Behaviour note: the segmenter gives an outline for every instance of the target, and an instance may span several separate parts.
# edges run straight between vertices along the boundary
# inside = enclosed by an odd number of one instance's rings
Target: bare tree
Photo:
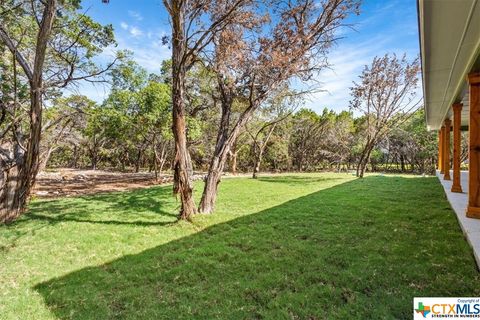
[[[408,61],[405,54],[401,59],[395,55],[391,56],[387,54],[382,57],[375,57],[372,62],[371,66],[366,66],[362,72],[359,83],[355,83],[351,90],[352,99],[350,107],[363,113],[367,121],[366,130],[365,143],[358,162],[356,176],[363,177],[373,149],[386,134],[413,114],[413,110],[417,108],[421,100],[416,97],[416,91],[418,83],[418,75],[420,68],[419,59],[415,58],[412,62]]]
[[[276,1],[270,2],[272,16],[251,13],[232,23],[215,38],[215,57],[212,68],[217,73],[219,96],[221,103],[221,117],[215,149],[209,168],[199,209],[203,213],[211,213],[214,209],[217,194],[217,190],[227,157],[238,135],[251,118],[254,112],[259,109],[272,92],[292,79],[309,80],[315,74],[327,66],[326,55],[336,39],[335,31],[342,26],[343,20],[348,14],[358,12],[359,2],[354,0],[324,0],[319,3],[312,0],[293,1]],[[230,117],[236,104],[244,106],[235,121]]]

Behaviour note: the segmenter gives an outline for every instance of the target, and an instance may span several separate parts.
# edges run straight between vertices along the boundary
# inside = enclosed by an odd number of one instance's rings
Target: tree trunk
[[[211,161],[206,179],[201,201],[199,205],[199,211],[202,213],[212,213],[214,210],[217,194],[218,186],[227,156],[237,137],[238,133],[232,132],[232,135],[228,136],[229,125],[230,123],[231,105],[233,101],[228,99],[222,102],[222,113],[213,157]]]
[[[174,179],[173,194],[180,195],[181,207],[179,214],[179,219],[188,220],[196,213],[196,209],[193,197],[193,187],[191,177],[193,173],[192,170],[191,160],[187,146],[185,107],[185,81],[186,73],[185,58],[187,47],[187,41],[185,37],[185,19],[186,1],[172,1],[172,24],[173,28],[172,41],[172,100],[173,108],[172,112],[173,120],[172,128],[175,142],[174,173]]]
[[[242,129],[251,118],[254,112],[259,106],[259,100],[250,103],[248,107],[243,111],[230,132],[230,117],[232,110],[233,96],[229,88],[226,87],[223,78],[218,77],[218,83],[222,93],[222,100],[221,102],[222,112],[220,124],[217,136],[215,151],[211,161],[206,179],[201,201],[199,207],[200,213],[211,213],[214,209],[217,193],[217,188],[229,152],[236,141]]]
[[[92,148],[89,148],[90,154],[90,159],[92,171],[97,169],[98,157],[98,144],[96,135],[94,132],[93,139]]]
[[[134,169],[135,173],[138,173],[140,169],[140,165],[142,157],[142,148],[139,148],[137,154],[136,161],[135,159]]]
[[[129,159],[128,158],[128,152],[124,147],[122,153],[120,160],[120,170],[123,172],[127,171],[126,170],[127,164]]]
[[[1,163],[0,190],[0,223],[9,223],[13,221],[22,213],[23,209],[22,200],[19,196],[24,190],[21,190],[19,167],[21,168],[25,154],[17,147],[17,149],[14,156],[15,160],[7,160],[2,158]]]
[[[297,167],[298,172],[302,172],[303,164],[303,156],[300,156],[298,160]]]
[[[78,164],[78,149],[77,145],[74,145],[73,155],[72,159],[71,168],[72,166],[75,170],[77,168]]]
[[[222,161],[222,155],[215,155],[210,165],[208,173],[206,179],[201,201],[199,207],[199,212],[207,214],[214,211],[218,190],[218,186],[220,182],[222,172],[225,160]]]
[[[363,178],[366,168],[370,159],[371,152],[373,149],[375,145],[375,140],[373,139],[368,139],[364,149],[363,150],[359,161],[357,167],[356,176],[360,178]]]
[[[153,153],[152,151],[153,160],[152,158],[153,163],[153,167],[155,176],[155,181],[158,181],[158,157],[156,145],[156,134],[153,135],[152,148]]]
[[[236,175],[237,173],[237,156],[238,154],[236,141],[232,146],[232,147],[229,153],[230,165],[230,170],[232,175]]]
[[[258,146],[258,153],[255,158],[254,168],[252,176],[252,178],[256,179],[260,170],[261,163],[263,156],[264,151],[267,144],[276,126],[276,124],[272,124],[270,128],[265,139],[262,143],[258,144],[255,140],[254,143],[254,148],[253,147],[254,153],[257,148],[255,148],[255,146]]]
[[[237,158],[238,154],[237,152],[233,152],[232,154],[231,171],[232,174],[235,175],[237,174]]]
[[[49,160],[54,150],[56,150],[56,147],[52,146],[53,147],[49,147],[45,152],[41,154],[39,162],[39,167],[38,171],[40,172],[44,171],[47,166]]]
[[[160,162],[159,173],[161,174],[163,172],[163,168],[165,163],[167,159],[167,155],[166,150],[167,143],[165,141],[162,145],[161,155],[160,158]],[[157,160],[158,162],[158,159]]]
[[[363,162],[360,167],[360,173],[359,177],[363,179],[364,175],[365,172],[370,159],[371,153],[372,149],[373,151],[374,144],[372,143],[367,147],[366,154],[364,157]]]
[[[13,221],[24,212],[28,198],[35,183],[36,176],[39,168],[39,148],[41,133],[41,118],[42,104],[41,93],[38,89],[31,92],[30,129],[30,135],[25,153],[19,151],[20,147],[18,145],[15,157],[17,164],[3,171],[2,187],[0,195],[0,223],[8,223]],[[9,167],[2,163],[2,168]]]
[[[28,142],[24,154],[20,151],[19,140],[15,149],[14,155],[16,159],[16,165],[4,171],[3,184],[0,193],[0,223],[8,223],[14,220],[25,211],[28,198],[35,183],[36,176],[39,168],[39,151],[41,135],[42,121],[43,68],[47,44],[53,24],[55,16],[56,0],[50,0],[46,2],[37,38],[33,68],[33,72],[23,65],[21,66],[32,73],[28,75],[30,82],[30,105],[29,118],[30,122]],[[18,58],[16,48],[10,48],[14,57]]]
[[[361,178],[362,176],[363,178],[363,174],[361,174],[362,170],[361,168],[363,164],[366,151],[366,147],[365,147],[360,156],[360,158],[357,165],[356,172],[356,176]]]
[[[92,170],[96,170],[97,168],[97,163],[98,159],[97,158],[97,154],[96,150],[92,150],[91,155],[91,166]]]
[[[241,130],[249,120],[258,105],[251,105],[238,119],[230,133],[229,134],[230,121],[233,99],[227,98],[228,94],[225,94],[222,103],[222,112],[220,124],[218,132],[214,154],[211,161],[206,179],[201,201],[199,207],[199,211],[202,213],[212,213],[214,209],[216,200],[218,186],[227,158],[227,156],[232,147],[237,140]]]
[[[259,171],[260,171],[260,166],[262,159],[262,152],[258,152],[260,153],[255,158],[255,162],[253,170],[252,177],[253,179],[257,179]]]

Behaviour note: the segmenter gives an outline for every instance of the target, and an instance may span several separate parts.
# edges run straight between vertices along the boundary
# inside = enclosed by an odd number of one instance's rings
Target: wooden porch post
[[[441,171],[442,169],[442,164],[443,166],[442,160],[443,162],[442,155],[443,139],[442,134],[442,130],[441,128],[438,132],[438,160],[437,169]]]
[[[452,105],[453,113],[453,182],[451,192],[456,192],[461,193],[462,189],[460,179],[460,163],[461,141],[461,133],[460,129],[461,125],[461,111],[464,104],[458,103]]]
[[[445,128],[443,125],[440,130],[440,147],[439,145],[440,151],[440,162],[439,169],[441,174],[444,174],[444,148],[445,132]]]
[[[445,124],[444,131],[444,180],[451,180],[450,175],[450,138],[451,124],[451,120],[449,119],[445,119],[444,124]]]
[[[468,201],[468,205],[466,213],[467,217],[474,218],[480,218],[480,184],[479,186],[480,178],[480,72],[475,73],[468,74],[469,92],[469,180]]]

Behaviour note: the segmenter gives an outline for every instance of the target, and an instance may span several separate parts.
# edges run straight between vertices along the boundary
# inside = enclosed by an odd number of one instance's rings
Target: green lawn
[[[12,225],[0,227],[0,319],[253,319],[257,318],[278,319],[412,318],[413,296],[480,296],[480,278],[470,249],[463,237],[453,213],[436,178],[397,176],[368,176],[360,181],[347,174],[304,174],[266,177],[255,180],[245,178],[225,179],[221,185],[217,211],[214,215],[196,217],[194,224],[174,223],[178,204],[171,196],[171,187],[158,187],[122,193],[47,201],[33,201],[28,214]]]

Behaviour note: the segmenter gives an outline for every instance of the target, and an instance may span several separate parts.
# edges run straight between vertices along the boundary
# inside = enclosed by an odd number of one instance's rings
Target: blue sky
[[[419,54],[416,9],[416,0],[364,0],[361,7],[361,12],[359,16],[349,18],[348,22],[353,24],[355,30],[347,29],[341,31],[342,38],[332,50],[329,55],[329,61],[332,66],[320,74],[317,79],[321,85],[321,91],[314,94],[306,101],[306,107],[319,111],[326,107],[337,111],[348,110],[349,102],[349,88],[356,79],[365,65],[370,63],[374,56],[380,56],[386,53],[395,53],[399,55],[406,53],[409,58],[413,58]],[[133,51],[135,60],[150,72],[159,72],[162,60],[170,58],[170,50],[161,44],[162,36],[170,34],[170,27],[168,21],[168,17],[161,0],[138,0],[134,1],[118,0],[111,0],[108,5],[102,4],[100,0],[86,0],[81,2],[85,11],[101,24],[113,24],[118,44],[118,48],[110,48],[102,55],[107,59],[113,57],[113,49],[127,49]],[[78,92],[84,94],[97,101],[102,101],[108,93],[108,87],[98,85],[94,87],[84,84],[79,87]]]

